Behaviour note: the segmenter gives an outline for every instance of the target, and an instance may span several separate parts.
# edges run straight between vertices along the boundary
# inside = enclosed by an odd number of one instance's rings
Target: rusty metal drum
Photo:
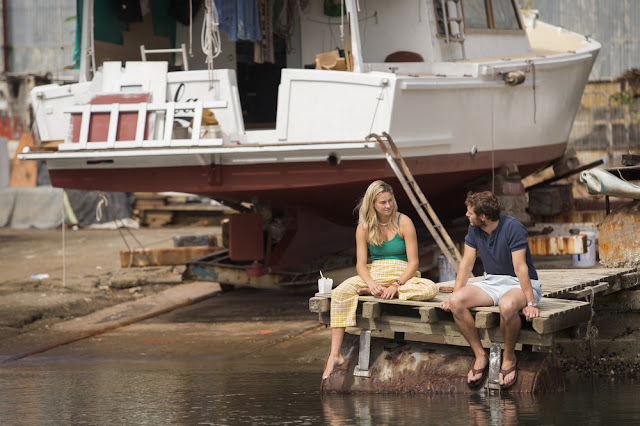
[[[473,352],[469,348],[411,341],[398,341],[380,338],[371,338],[370,377],[355,376],[354,371],[358,363],[359,347],[359,339],[346,334],[342,349],[346,362],[339,367],[326,379],[322,381],[322,393],[447,393],[451,394],[477,392],[481,392],[485,389],[472,391],[467,385],[466,376],[474,360]],[[506,392],[531,394],[564,390],[564,380],[561,368],[556,355],[552,353],[532,352],[517,352],[518,360],[518,378],[516,384]]]

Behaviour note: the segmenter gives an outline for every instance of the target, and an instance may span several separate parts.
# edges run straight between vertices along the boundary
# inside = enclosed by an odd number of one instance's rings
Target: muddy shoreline
[[[63,264],[61,229],[34,230],[14,230],[2,229],[0,233],[0,344],[10,351],[11,344],[22,335],[46,331],[59,323],[84,316],[108,307],[136,300],[165,291],[182,283],[183,266],[168,267],[120,268],[119,251],[128,248],[118,230],[93,230],[89,229],[65,230],[65,254]],[[593,308],[596,315],[592,323],[591,340],[585,338],[578,340],[557,339],[556,352],[567,379],[580,378],[589,375],[600,378],[618,379],[637,378],[640,374],[640,320],[640,291],[633,289],[596,299]],[[252,296],[244,301],[240,294],[221,293],[220,311],[216,314],[225,318],[225,322],[238,322],[240,328],[262,328],[264,321],[281,317],[288,328],[302,321],[307,328],[317,318],[308,311],[308,298],[313,295],[313,289],[302,289],[292,292],[253,290],[246,290]],[[162,248],[173,247],[173,237],[187,235],[220,234],[220,227],[166,227],[158,229],[140,229],[131,231],[146,248]],[[547,257],[533,260],[539,268],[566,267],[567,260]],[[329,331],[324,329],[321,334],[326,337],[326,348],[321,344],[325,340],[321,337],[319,348],[314,348],[313,362],[321,363],[329,344]],[[33,274],[48,274],[49,278],[41,279],[31,278]],[[246,317],[238,318],[237,312],[246,312]]]

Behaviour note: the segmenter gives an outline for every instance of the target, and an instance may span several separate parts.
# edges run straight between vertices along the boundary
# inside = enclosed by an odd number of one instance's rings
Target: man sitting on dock
[[[440,304],[442,310],[451,311],[457,326],[475,353],[475,361],[467,377],[468,385],[473,388],[482,386],[486,378],[489,367],[489,358],[484,350],[470,309],[475,307],[499,305],[500,310],[500,327],[504,340],[504,348],[499,378],[499,383],[502,389],[510,388],[517,382],[515,347],[521,326],[520,309],[528,322],[539,315],[537,305],[542,295],[541,287],[536,270],[533,265],[525,227],[515,218],[501,214],[501,200],[493,193],[486,191],[468,195],[465,202],[470,225],[465,240],[464,255],[459,267],[452,296]],[[485,270],[485,274],[482,281],[467,283],[476,259],[476,252],[479,252]]]

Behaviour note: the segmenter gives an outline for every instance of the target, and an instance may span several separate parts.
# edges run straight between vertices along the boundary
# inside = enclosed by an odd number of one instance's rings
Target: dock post
[[[371,377],[369,370],[370,357],[371,341],[371,330],[362,329],[360,334],[359,355],[359,360],[358,364],[354,369],[354,376],[365,377]]]
[[[493,342],[491,344],[489,360],[489,371],[488,378],[486,386],[489,391],[496,390],[500,393],[499,376],[500,369],[501,363],[501,344]]]

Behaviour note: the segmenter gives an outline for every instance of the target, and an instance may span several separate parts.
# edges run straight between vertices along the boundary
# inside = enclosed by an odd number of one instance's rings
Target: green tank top
[[[405,242],[397,233],[391,240],[383,242],[380,246],[375,246],[368,243],[368,247],[373,263],[377,260],[390,259],[394,259],[408,261]],[[398,215],[398,225],[399,227],[399,222],[401,214]]]

